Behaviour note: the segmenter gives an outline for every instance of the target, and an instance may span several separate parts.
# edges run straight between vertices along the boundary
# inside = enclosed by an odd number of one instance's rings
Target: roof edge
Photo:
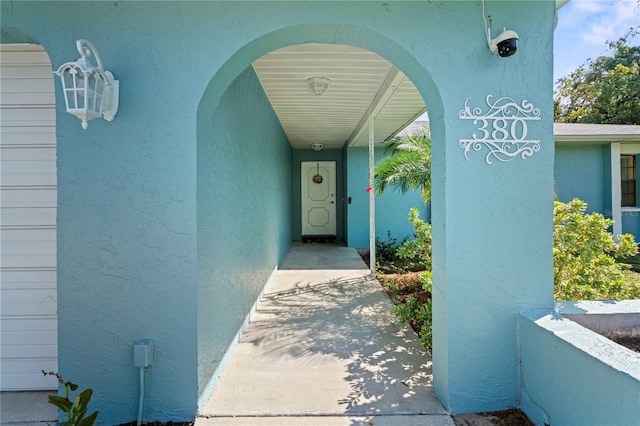
[[[602,145],[612,143],[640,143],[640,138],[636,135],[554,135],[554,139],[556,143],[573,143],[596,144],[600,144]]]

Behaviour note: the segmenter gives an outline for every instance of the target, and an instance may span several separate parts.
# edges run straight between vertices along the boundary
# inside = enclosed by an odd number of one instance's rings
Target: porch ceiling
[[[368,130],[368,118],[375,117],[375,142],[379,145],[409,124],[424,112],[426,108],[421,96],[411,81],[389,62],[373,52],[346,45],[304,44],[279,49],[260,58],[253,63],[253,67],[293,148],[298,149],[310,149],[312,144],[321,143],[325,149],[339,149],[345,146],[367,146],[369,137]],[[325,77],[331,80],[328,91],[319,97],[308,90],[307,79],[311,77]]]

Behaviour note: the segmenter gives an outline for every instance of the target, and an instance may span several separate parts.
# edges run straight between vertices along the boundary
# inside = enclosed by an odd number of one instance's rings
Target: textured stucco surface
[[[575,197],[587,203],[587,213],[599,213],[611,219],[611,169],[610,160],[611,152],[610,145],[573,145],[562,144],[556,146],[555,163],[554,167],[555,185],[559,201],[568,202]],[[621,216],[622,233],[631,233],[638,241],[640,234],[640,211],[634,210],[623,210]]]
[[[529,311],[519,316],[520,350],[522,367],[521,402],[523,410],[537,425],[634,425],[640,417],[640,355],[615,343],[596,333],[552,311]]]
[[[605,156],[605,148],[601,145],[556,145],[556,150],[554,170],[555,184],[559,201],[567,202],[577,198],[587,203],[589,212],[605,212],[605,185],[609,183],[605,179],[605,164],[608,160],[608,156]]]
[[[521,42],[517,54],[504,60],[487,50],[480,2],[130,2],[1,2],[2,24],[25,32],[45,46],[54,67],[77,57],[74,40],[87,37],[98,49],[105,64],[121,82],[120,110],[112,123],[96,120],[83,132],[77,119],[64,112],[60,88],[56,85],[58,156],[58,289],[60,371],[69,379],[94,389],[96,405],[104,422],[115,423],[134,420],[137,402],[137,372],[132,366],[132,345],[138,337],[156,340],[154,365],[147,373],[144,420],[191,419],[195,414],[199,385],[198,360],[203,361],[217,331],[201,321],[219,319],[232,329],[240,314],[225,319],[210,311],[200,316],[199,294],[216,304],[214,281],[199,269],[199,240],[213,253],[219,247],[199,232],[198,145],[216,132],[223,136],[226,128],[212,125],[216,113],[229,114],[233,104],[223,101],[228,89],[255,59],[279,47],[308,42],[349,44],[374,51],[394,63],[416,84],[429,109],[433,139],[434,311],[434,387],[447,408],[454,412],[501,409],[517,404],[516,317],[521,310],[552,306],[551,220],[553,195],[552,72],[552,41],[555,1],[520,1],[487,3],[495,29],[507,26],[518,32]],[[478,131],[471,122],[457,119],[468,97],[481,107],[487,95],[511,97],[518,102],[526,100],[541,109],[540,121],[529,124],[529,136],[541,140],[541,150],[528,159],[487,165],[482,152],[465,159],[458,142]],[[238,167],[238,174],[223,177],[236,190],[268,183],[251,179],[267,170],[283,174],[280,161],[257,172],[231,157],[249,155],[243,145],[231,145],[218,164],[204,162],[203,167]],[[216,231],[233,242],[227,260],[244,253],[253,245],[242,220],[235,218]],[[278,259],[270,250],[284,245],[284,222],[291,212],[282,210],[283,220],[271,235],[260,234],[260,253],[269,253],[260,270]],[[229,207],[218,218],[259,206],[251,200],[252,191],[224,195]],[[247,284],[255,273],[236,270],[234,261],[219,277],[239,276],[253,294],[264,282]],[[242,118],[248,133],[235,129],[224,137],[257,134],[264,122],[253,123],[249,116]],[[249,298],[226,282],[225,287],[238,296],[238,310]],[[259,101],[258,93],[238,89],[248,102]],[[281,209],[287,202],[280,197],[275,204]],[[225,116],[235,126],[240,118]],[[201,363],[200,372],[213,368]],[[266,241],[276,234],[279,242]]]
[[[197,198],[198,246],[198,361],[199,391],[202,392],[264,285],[285,254],[291,241],[291,148],[253,70],[250,66],[231,84],[209,121],[200,124],[203,137],[198,140],[198,194]],[[247,117],[251,117],[251,127],[246,124]]]
[[[622,233],[630,233],[634,235],[636,241],[640,241],[640,210],[635,210],[631,211],[622,211]]]
[[[347,187],[347,197],[351,197],[351,204],[347,204],[348,226],[348,246],[358,248],[369,248],[369,195],[366,191],[369,185],[368,148],[348,148],[347,153],[348,176]],[[399,241],[406,237],[413,238],[413,227],[408,221],[409,210],[414,207],[420,211],[421,219],[426,220],[430,219],[430,208],[423,203],[419,191],[412,191],[405,194],[399,194],[396,190],[388,188],[382,196],[376,197],[375,213],[376,227],[376,236],[383,241],[388,241],[389,235]],[[384,156],[384,149],[377,149],[375,153],[375,161],[379,161]]]
[[[452,89],[444,96],[446,134],[444,146],[436,143],[432,147],[434,182],[432,206],[434,245],[433,287],[434,309],[434,386],[437,394],[452,413],[492,410],[518,406],[518,393],[516,324],[518,313],[524,310],[552,306],[552,266],[553,146],[551,89],[553,9],[552,3],[501,3],[501,11],[512,16],[498,17],[494,8],[490,11],[494,24],[505,21],[520,34],[522,49],[512,58],[484,57],[480,51],[470,54],[466,66],[450,67],[452,75],[457,69],[465,81],[460,90]],[[476,97],[477,91],[529,100],[541,109],[541,122],[529,124],[529,135],[540,137],[541,150],[527,160],[517,158],[510,162],[487,165],[481,153],[470,154],[468,161],[459,150],[458,141],[478,130],[470,123],[460,123],[451,103],[468,93],[475,105],[482,105],[485,96]],[[466,22],[457,22],[456,27],[464,26]],[[493,389],[488,394],[480,389]]]

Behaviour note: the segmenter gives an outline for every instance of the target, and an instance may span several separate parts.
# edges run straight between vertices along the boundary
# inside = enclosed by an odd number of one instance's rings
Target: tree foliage
[[[381,195],[387,187],[393,187],[404,193],[410,190],[421,190],[421,194],[425,204],[430,202],[431,196],[431,138],[428,128],[424,127],[414,134],[408,134],[392,139],[385,149],[385,154],[389,154],[376,164],[374,176],[374,186],[376,194]]]
[[[640,124],[640,46],[630,46],[631,39],[640,33],[640,26],[631,29],[625,36],[614,42],[609,42],[609,47],[612,52],[612,56],[601,56],[594,60],[589,60],[567,76],[559,79],[554,101],[554,117],[556,122],[611,124]]]
[[[554,213],[553,255],[554,265],[554,291],[556,300],[583,300],[626,299],[631,298],[638,292],[633,283],[629,283],[624,276],[625,265],[616,262],[616,257],[623,258],[635,255],[639,249],[631,234],[619,235],[617,242],[608,230],[614,222],[598,213],[585,214],[587,203],[574,198],[570,203],[555,202]]]

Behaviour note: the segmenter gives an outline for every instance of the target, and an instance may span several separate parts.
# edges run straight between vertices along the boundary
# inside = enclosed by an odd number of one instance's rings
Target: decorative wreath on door
[[[319,173],[319,163],[317,163],[317,171],[315,175],[314,175],[312,179],[314,183],[319,184],[320,184],[323,182],[323,178]]]

